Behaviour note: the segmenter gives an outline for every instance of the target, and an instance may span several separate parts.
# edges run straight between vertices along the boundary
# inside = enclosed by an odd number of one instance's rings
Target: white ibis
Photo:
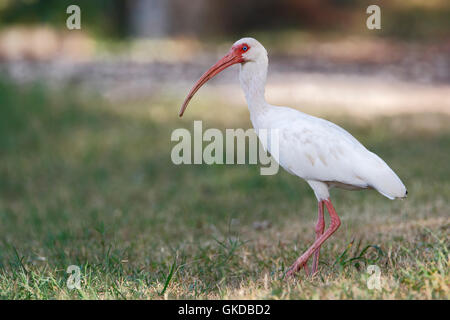
[[[379,157],[367,149],[349,133],[337,125],[329,121],[306,114],[292,108],[269,105],[265,99],[265,88],[268,65],[267,51],[258,41],[252,38],[243,38],[235,43],[227,54],[202,75],[186,98],[178,115],[182,116],[190,100],[203,84],[228,67],[235,64],[240,64],[240,83],[248,104],[251,122],[256,130],[263,129],[270,130],[277,129],[279,134],[279,155],[278,162],[288,172],[305,180],[313,190],[318,201],[318,220],[315,228],[316,238],[314,242],[293,264],[287,271],[287,275],[292,275],[303,267],[308,275],[307,262],[314,253],[311,274],[316,274],[318,267],[320,246],[337,230],[341,223],[330,199],[329,188],[336,187],[349,190],[374,189],[389,199],[406,198],[407,191],[403,183],[388,165]],[[330,225],[325,231],[324,212],[324,205],[330,216]]]

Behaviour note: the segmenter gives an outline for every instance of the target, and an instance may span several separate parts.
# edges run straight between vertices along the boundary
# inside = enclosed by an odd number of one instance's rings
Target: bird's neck
[[[241,87],[244,92],[248,105],[249,110],[252,117],[257,116],[265,112],[268,105],[265,99],[265,89],[268,63],[267,58],[256,61],[247,62],[240,65],[240,75],[239,75]]]

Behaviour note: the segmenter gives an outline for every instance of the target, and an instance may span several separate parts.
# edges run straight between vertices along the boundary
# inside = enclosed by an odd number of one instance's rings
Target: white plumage
[[[276,152],[271,153],[282,167],[290,173],[306,180],[313,190],[319,202],[319,217],[316,227],[316,241],[290,268],[288,274],[292,274],[303,266],[307,269],[306,263],[311,255],[315,253],[312,273],[317,271],[320,246],[340,226],[340,221],[330,201],[329,188],[336,187],[353,190],[372,188],[391,199],[406,197],[407,191],[403,183],[393,171],[380,157],[368,150],[348,132],[335,124],[323,119],[318,118],[287,107],[274,106],[267,103],[264,96],[268,64],[267,50],[254,38],[243,38],[235,43],[229,53],[213,66],[200,78],[187,97],[180,112],[181,117],[191,98],[204,83],[226,68],[236,63],[240,63],[240,70],[239,79],[248,104],[251,121],[257,133],[261,129],[277,130],[279,139],[278,157]],[[330,226],[324,233],[324,225],[323,214],[325,204],[330,214],[331,220]],[[266,143],[265,139],[260,139],[265,149],[271,150],[271,145]]]
[[[277,162],[287,171],[304,179],[309,182],[319,200],[329,199],[328,187],[339,187],[352,190],[372,188],[391,199],[404,197],[406,193],[406,188],[398,177],[382,159],[368,150],[350,134],[340,127],[328,121],[314,117],[290,108],[265,105],[265,112],[251,117],[255,129],[278,129],[279,143],[279,158]]]
[[[319,201],[329,198],[328,187],[340,187],[348,189],[358,189],[373,188],[390,199],[406,197],[406,188],[398,177],[388,165],[375,154],[369,151],[349,133],[337,125],[326,120],[315,117],[287,107],[272,106],[265,101],[264,94],[268,64],[267,52],[261,44],[252,38],[244,38],[235,43],[235,47],[242,43],[247,43],[251,49],[246,55],[253,61],[241,64],[240,73],[240,81],[249,106],[251,120],[255,129],[279,129],[279,159],[276,159],[285,170],[306,180],[314,191]]]

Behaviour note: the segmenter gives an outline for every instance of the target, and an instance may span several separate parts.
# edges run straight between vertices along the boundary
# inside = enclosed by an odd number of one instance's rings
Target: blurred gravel
[[[124,57],[94,58],[88,61],[78,62],[67,59],[57,58],[44,60],[26,59],[0,60],[0,72],[16,82],[21,83],[36,81],[48,83],[52,87],[71,85],[78,85],[89,90],[93,90],[112,100],[121,100],[146,98],[165,90],[169,92],[174,92],[180,89],[184,92],[208,67],[216,61],[216,56],[203,54],[199,59],[190,61],[172,62],[138,61]],[[288,73],[290,78],[297,76],[301,78],[304,73],[314,73],[326,75],[344,75],[377,78],[381,81],[387,81],[391,80],[428,85],[450,85],[450,46],[441,46],[438,50],[428,50],[424,47],[406,47],[399,51],[392,52],[392,56],[387,52],[381,61],[374,59],[370,61],[356,61],[336,59],[331,55],[321,54],[286,55],[278,54],[270,55],[269,77],[280,79]],[[226,72],[212,81],[223,84],[236,83],[237,77],[236,72]]]

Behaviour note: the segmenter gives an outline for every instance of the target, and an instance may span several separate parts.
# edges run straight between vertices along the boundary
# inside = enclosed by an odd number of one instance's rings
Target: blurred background
[[[237,67],[230,68],[198,92],[182,120],[177,115],[180,105],[191,86],[205,70],[224,54],[235,41],[245,36],[257,38],[269,52],[269,69],[266,97],[271,104],[289,106],[334,121],[348,130],[385,160],[402,177],[411,195],[407,202],[392,205],[373,192],[336,192],[337,205],[351,221],[349,231],[366,238],[371,232],[356,228],[365,221],[354,212],[375,212],[364,216],[375,226],[397,225],[413,218],[432,229],[448,225],[448,196],[450,192],[450,2],[446,0],[277,0],[218,1],[202,0],[70,0],[0,0],[0,267],[47,264],[62,270],[70,263],[102,265],[105,252],[116,258],[107,262],[147,268],[162,280],[175,249],[194,257],[214,237],[230,233],[230,226],[257,239],[260,226],[274,230],[309,230],[315,218],[315,203],[312,193],[305,184],[283,172],[271,177],[260,177],[258,166],[174,166],[170,160],[172,129],[183,127],[192,130],[193,119],[203,119],[204,127],[231,128],[250,128],[244,97],[239,87]],[[366,7],[375,3],[381,7],[381,30],[368,30]],[[81,30],[68,30],[66,8],[75,3],[81,8]],[[14,289],[3,289],[4,296],[14,296]],[[265,232],[260,238],[282,240]],[[220,276],[211,276],[211,289]]]
[[[224,1],[193,0],[188,4],[180,0],[65,1],[49,0],[0,0],[0,57],[2,74],[14,81],[22,83],[33,81],[59,86],[72,85],[84,87],[112,99],[144,99],[172,89],[185,91],[192,81],[236,40],[248,35],[259,39],[267,48],[270,54],[270,85],[276,89],[269,94],[273,97],[310,103],[317,102],[331,104],[342,102],[347,108],[366,100],[365,109],[368,105],[377,108],[401,108],[416,109],[423,99],[432,99],[430,90],[425,89],[420,98],[410,94],[402,96],[397,87],[387,84],[385,80],[413,83],[418,85],[445,84],[449,82],[449,20],[450,6],[446,0],[418,1],[377,1],[382,8],[382,30],[370,30],[366,29],[366,9],[371,3],[367,1],[345,0],[324,0],[240,1],[236,0]],[[66,29],[67,7],[71,4],[78,4],[81,9],[81,30]],[[344,75],[357,86],[372,87],[370,91],[342,90],[330,76]],[[236,89],[236,72],[229,72],[217,79],[217,83],[229,83]],[[380,92],[379,84],[389,91],[373,99],[365,99],[372,92]],[[403,103],[397,103],[398,99],[408,99]],[[367,79],[378,79],[375,84]],[[431,108],[442,108],[433,103]]]

